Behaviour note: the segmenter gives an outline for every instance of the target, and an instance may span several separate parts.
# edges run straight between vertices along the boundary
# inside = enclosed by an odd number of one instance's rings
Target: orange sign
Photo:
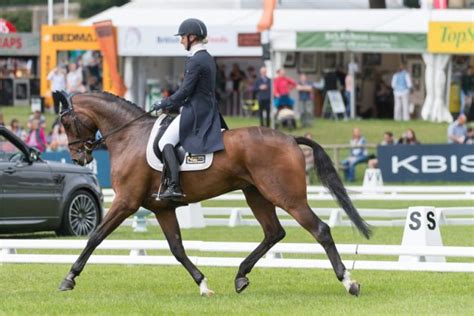
[[[94,23],[94,26],[104,58],[108,64],[110,69],[110,73],[113,83],[113,93],[120,96],[124,95],[126,91],[126,88],[119,73],[117,69],[117,52],[116,37],[112,23],[109,19],[108,21],[98,22]]]
[[[58,66],[58,53],[66,51],[100,51],[100,46],[93,27],[62,25],[53,26],[43,25],[41,31],[41,85],[40,94],[45,97],[48,105],[52,105],[51,90],[50,82],[47,77],[51,70]],[[102,77],[102,90],[114,93],[113,84],[110,74],[110,67],[106,59],[103,64]]]

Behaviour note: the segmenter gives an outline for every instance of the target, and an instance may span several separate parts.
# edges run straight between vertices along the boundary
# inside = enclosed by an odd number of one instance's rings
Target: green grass
[[[182,266],[151,266],[87,265],[83,273],[79,278],[76,289],[71,292],[57,292],[57,287],[71,265],[5,264],[0,266],[0,315],[23,315],[27,314],[68,315],[82,314],[121,315],[138,314],[169,315],[197,315],[201,314],[218,315],[294,315],[355,314],[359,315],[388,314],[472,314],[474,310],[472,295],[474,291],[473,274],[460,273],[352,271],[353,277],[362,283],[362,296],[357,299],[348,295],[330,270],[255,268],[249,276],[251,283],[250,287],[241,295],[235,294],[233,284],[236,268],[221,268],[201,267],[216,295],[210,298],[199,297],[198,289]],[[263,237],[259,227],[210,227],[203,229],[188,229],[182,231],[184,240],[244,241],[258,241]],[[442,231],[444,245],[474,246],[474,226],[462,227],[444,226]],[[148,233],[133,233],[131,227],[120,227],[109,239],[164,239],[160,229],[152,226]],[[370,243],[383,244],[400,244],[403,227],[378,228]],[[332,230],[336,243],[368,243],[350,228],[337,227]],[[311,236],[301,228],[286,228],[287,236],[283,242],[314,242]],[[50,234],[33,234],[37,238],[52,238]]]

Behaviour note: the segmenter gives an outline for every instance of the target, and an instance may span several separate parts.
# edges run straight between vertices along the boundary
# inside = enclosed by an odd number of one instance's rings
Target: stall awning
[[[328,31],[326,32],[298,32],[296,36],[296,48],[299,50],[338,51],[373,52],[384,52],[388,53],[392,52],[401,53],[422,53],[426,51],[426,34],[412,33],[402,33],[362,32],[347,31],[333,32]]]

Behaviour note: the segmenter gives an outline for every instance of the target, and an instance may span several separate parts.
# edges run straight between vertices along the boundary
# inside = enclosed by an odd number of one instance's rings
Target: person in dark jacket
[[[266,67],[260,67],[260,74],[259,78],[255,81],[253,89],[256,94],[259,106],[260,126],[270,127],[270,114],[271,92],[271,86],[272,86],[270,78],[267,75],[267,71]],[[265,112],[266,122],[264,125],[263,112]]]
[[[207,41],[207,29],[205,24],[200,20],[192,18],[182,22],[176,35],[181,37],[181,43],[190,54],[185,65],[184,81],[176,92],[153,106],[156,110],[180,107],[180,114],[175,118],[166,131],[159,142],[159,147],[162,152],[164,164],[169,171],[169,184],[163,193],[159,195],[159,199],[165,199],[178,200],[184,196],[180,186],[179,171],[179,165],[174,146],[179,142],[188,153],[195,154],[204,154],[219,151],[224,149],[221,127],[226,127],[220,116],[215,96],[216,84],[216,64],[204,45]]]

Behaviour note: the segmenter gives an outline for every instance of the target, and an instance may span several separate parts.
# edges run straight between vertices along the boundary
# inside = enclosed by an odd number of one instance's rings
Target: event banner
[[[474,54],[474,23],[472,22],[429,22],[428,41],[428,51],[432,53],[470,54]]]
[[[373,33],[365,32],[341,31],[328,31],[324,32],[297,32],[297,48],[306,49],[314,49],[332,51],[343,51],[345,50],[367,52],[409,52],[418,53],[426,52],[426,35],[415,33],[391,33],[377,32]]]
[[[0,32],[0,56],[39,56],[40,52],[40,38],[39,34],[31,33],[13,33],[1,34]]]
[[[377,156],[382,175],[384,182],[433,181],[474,181],[474,145],[446,144],[442,145],[405,145],[379,146],[377,149]]]

